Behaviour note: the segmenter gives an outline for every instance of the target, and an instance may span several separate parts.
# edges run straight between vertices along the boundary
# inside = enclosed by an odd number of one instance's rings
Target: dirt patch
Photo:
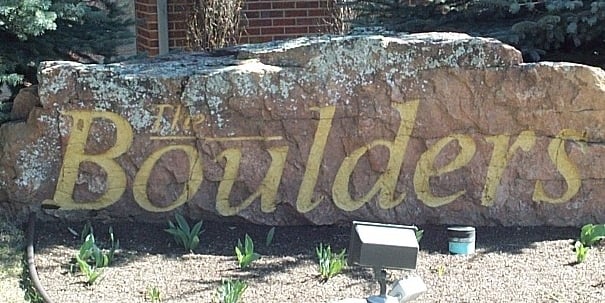
[[[40,277],[50,296],[58,302],[146,302],[148,289],[155,287],[160,291],[164,302],[211,302],[222,279],[230,278],[245,280],[249,285],[243,297],[243,302],[329,302],[346,298],[362,298],[378,293],[378,285],[372,279],[372,270],[353,266],[325,283],[318,282],[314,248],[320,243],[329,244],[336,250],[348,247],[350,227],[277,227],[273,243],[269,246],[262,245],[270,227],[245,224],[205,223],[200,247],[192,254],[184,254],[183,249],[175,245],[171,236],[164,232],[165,225],[124,223],[113,225],[114,232],[122,244],[115,264],[105,270],[100,281],[91,286],[85,286],[82,275],[69,273],[68,265],[80,245],[80,239],[69,232],[68,227],[78,230],[82,228],[81,224],[59,224],[55,222],[38,224],[37,261]],[[428,291],[419,298],[417,302],[601,302],[605,292],[605,248],[592,248],[585,263],[574,265],[575,255],[572,249],[573,240],[579,235],[579,228],[555,228],[545,227],[527,228],[491,227],[477,228],[477,253],[470,256],[450,255],[447,250],[447,234],[444,226],[421,226],[425,230],[416,271],[427,285]],[[252,237],[262,258],[246,270],[240,270],[234,256],[234,245],[247,233]],[[102,241],[107,241],[107,225],[93,224],[97,237]],[[389,269],[389,279],[393,280],[405,273]]]

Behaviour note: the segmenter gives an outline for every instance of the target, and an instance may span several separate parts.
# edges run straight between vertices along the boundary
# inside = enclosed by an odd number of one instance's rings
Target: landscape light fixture
[[[348,263],[373,268],[375,276],[380,286],[380,294],[367,297],[367,303],[401,303],[410,301],[415,299],[427,290],[426,286],[420,277],[410,272],[416,268],[417,258],[419,247],[416,235],[417,227],[411,226],[354,221],[352,228],[348,257]],[[409,274],[394,282],[388,294],[387,293],[386,269],[396,269],[409,270]]]

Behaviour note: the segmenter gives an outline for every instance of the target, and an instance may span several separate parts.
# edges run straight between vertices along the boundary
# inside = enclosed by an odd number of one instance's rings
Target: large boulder
[[[431,33],[393,36],[326,36],[231,48],[214,55],[182,54],[151,60],[104,65],[85,65],[69,62],[44,62],[39,69],[39,104],[29,114],[26,122],[5,123],[0,131],[0,184],[3,194],[14,205],[59,209],[45,212],[66,217],[93,215],[117,219],[164,220],[176,209],[193,218],[239,217],[254,223],[275,225],[340,223],[356,219],[406,224],[541,225],[576,225],[605,220],[605,174],[605,101],[605,72],[598,68],[568,63],[524,64],[518,51],[498,41],[452,33]]]

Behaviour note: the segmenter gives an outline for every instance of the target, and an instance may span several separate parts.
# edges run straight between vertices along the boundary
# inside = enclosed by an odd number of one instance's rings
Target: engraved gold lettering
[[[310,110],[319,111],[320,115],[319,119],[319,123],[317,127],[309,154],[304,175],[299,190],[296,203],[297,211],[301,213],[305,213],[310,211],[316,207],[321,201],[313,202],[312,197],[318,177],[320,167],[323,157],[325,147],[330,130],[332,126],[332,122],[335,112],[335,106],[327,106],[329,107],[317,108],[312,108]]]
[[[238,205],[231,205],[229,199],[230,193],[237,176],[241,159],[241,151],[233,148],[223,151],[218,158],[226,158],[226,163],[224,175],[219,185],[216,201],[216,209],[218,213],[224,216],[232,216],[251,205],[251,203],[259,197],[261,198],[261,211],[266,213],[273,212],[276,208],[276,198],[278,189],[285,164],[288,151],[288,147],[284,146],[267,149],[272,159],[271,164],[258,190]]]
[[[565,149],[565,141],[568,140],[576,142],[586,141],[585,133],[583,133],[573,130],[565,129],[560,132],[556,138],[552,139],[548,147],[548,151],[549,157],[557,169],[557,170],[563,177],[567,185],[567,190],[559,197],[551,197],[546,193],[540,180],[536,181],[534,193],[532,199],[536,202],[544,202],[556,204],[567,202],[578,193],[582,182],[580,174],[576,165],[571,160]]]
[[[493,144],[493,149],[487,172],[485,185],[482,194],[482,205],[487,206],[492,206],[495,198],[497,189],[499,185],[504,171],[508,163],[518,149],[528,152],[535,145],[535,134],[531,131],[523,131],[517,138],[510,148],[507,149],[510,140],[510,136],[506,135],[500,135],[487,137],[486,141]]]
[[[151,212],[162,212],[169,211],[187,202],[190,198],[194,196],[202,182],[203,178],[203,171],[202,164],[197,151],[193,146],[185,145],[171,145],[162,148],[152,153],[143,163],[140,169],[137,173],[134,180],[133,191],[135,201],[144,209]],[[147,194],[147,186],[150,175],[153,168],[159,159],[165,154],[171,151],[176,151],[179,150],[185,153],[189,162],[189,178],[182,192],[177,199],[165,207],[158,207],[151,202]]]
[[[399,113],[401,120],[398,130],[393,142],[382,140],[376,140],[365,146],[357,149],[344,159],[340,167],[337,172],[332,189],[334,204],[339,208],[346,211],[352,211],[361,207],[379,193],[378,203],[381,208],[386,209],[394,207],[400,204],[405,197],[405,192],[401,194],[398,198],[394,198],[395,190],[407,146],[414,124],[419,103],[418,99],[404,103],[398,103],[393,105]],[[350,177],[361,156],[370,149],[380,145],[389,149],[389,160],[387,164],[386,170],[378,179],[369,192],[362,197],[356,200],[351,197],[348,186],[350,181]]]
[[[173,131],[177,130],[177,124],[181,119],[181,114],[182,116],[181,110],[182,112],[182,107],[181,105],[177,105],[173,115],[171,126],[171,131]]]
[[[133,130],[126,119],[112,112],[82,111],[63,111],[63,115],[72,117],[73,124],[66,147],[62,165],[53,200],[56,205],[65,210],[78,209],[102,209],[116,202],[126,189],[126,173],[114,159],[127,152],[133,140]],[[81,162],[91,162],[102,168],[106,172],[107,191],[94,201],[79,203],[74,202],[73,194]],[[85,149],[91,125],[97,119],[103,119],[111,121],[116,129],[116,135],[115,144],[102,154],[86,154]],[[54,204],[46,200],[45,204]]]
[[[192,127],[202,124],[205,120],[205,114],[198,114],[191,116],[182,105],[158,104],[154,106],[157,107],[158,113],[154,118],[155,120],[151,130],[149,131],[152,133],[156,133],[160,132],[164,116],[168,109],[173,111],[172,118],[170,122],[170,130],[174,132],[179,130],[179,123],[182,130],[192,130]]]
[[[128,121],[117,114],[109,112],[73,110],[61,113],[73,121],[65,148],[63,163],[58,178],[53,200],[45,200],[42,204],[55,205],[63,209],[102,209],[120,200],[128,184],[126,172],[119,164],[117,159],[128,151],[133,141],[133,130]],[[185,105],[158,104],[148,139],[156,144],[173,144],[177,141],[192,141],[190,145],[168,145],[152,152],[144,161],[132,180],[134,200],[144,209],[151,212],[162,212],[169,211],[186,203],[197,193],[203,181],[203,165],[198,151],[199,145],[210,142],[226,143],[249,141],[271,142],[285,139],[280,136],[249,136],[203,137],[201,132],[189,132],[196,126],[205,123],[204,114],[191,115]],[[380,138],[354,150],[338,164],[329,168],[337,170],[331,189],[334,206],[345,211],[355,211],[374,199],[381,209],[390,209],[402,204],[408,192],[395,193],[410,138],[413,130],[420,100],[392,104],[401,120],[394,138],[387,140]],[[454,201],[466,193],[466,189],[453,189],[451,194],[435,194],[431,189],[431,178],[439,177],[463,167],[471,161],[477,150],[472,137],[461,134],[456,134],[439,139],[420,156],[413,177],[413,185],[418,199],[430,207],[439,207]],[[247,208],[256,200],[260,200],[260,210],[265,213],[274,212],[277,207],[278,191],[288,155],[288,146],[280,146],[266,149],[272,160],[258,188],[241,202],[233,203],[229,200],[242,160],[242,149],[234,148],[226,149],[217,157],[216,161],[226,160],[223,178],[219,183],[216,199],[216,211],[222,216],[232,216]],[[582,185],[580,171],[566,150],[567,141],[582,145],[586,140],[586,133],[564,128],[549,144],[547,148],[549,158],[567,186],[564,192],[557,197],[545,190],[545,180],[536,180],[532,197],[534,202],[561,203],[569,201],[578,193]],[[336,110],[336,106],[312,107],[319,117],[295,203],[298,213],[307,213],[318,207],[323,199],[313,199],[324,160],[324,155]],[[489,207],[494,204],[506,167],[519,151],[530,152],[536,144],[536,134],[529,130],[520,133],[513,142],[508,134],[488,136],[484,139],[493,146],[481,195],[481,205]],[[189,177],[178,197],[167,205],[161,207],[153,204],[147,192],[151,175],[160,158],[172,151],[183,152],[189,162]],[[368,184],[369,190],[354,197],[349,188],[353,174],[360,160],[373,148],[379,147],[388,150],[389,156],[384,172],[374,178],[375,184]],[[105,190],[90,201],[75,201],[74,194],[80,194],[82,189],[76,186],[81,165],[86,162],[96,165],[106,173]],[[92,128],[106,125],[115,126],[115,142],[104,151],[96,154],[88,154],[86,145]],[[436,168],[440,154],[455,143],[459,148],[457,153]]]
[[[417,164],[413,182],[416,193],[419,199],[428,206],[433,207],[438,207],[450,203],[465,193],[465,190],[461,190],[451,195],[439,197],[432,194],[430,187],[430,178],[434,176],[439,176],[451,172],[468,164],[474,155],[476,150],[476,146],[472,138],[468,136],[459,134],[446,137],[439,140],[424,153],[421,156]],[[440,168],[435,168],[434,163],[440,152],[452,141],[457,141],[460,148],[460,152],[452,161]]]
[[[158,105],[154,105],[158,108],[158,113],[155,117],[155,120],[152,129],[149,131],[152,133],[156,133],[160,131],[162,121],[164,114],[166,108],[171,108],[174,106],[167,104],[156,104]]]
[[[198,115],[185,115],[185,118],[183,124],[183,129],[187,130],[191,130],[196,126],[203,123],[205,120],[205,115],[201,114],[196,114]]]

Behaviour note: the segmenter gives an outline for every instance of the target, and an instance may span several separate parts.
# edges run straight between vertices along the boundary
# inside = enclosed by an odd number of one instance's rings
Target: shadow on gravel
[[[315,260],[315,248],[321,243],[330,245],[335,252],[348,247],[350,227],[324,226],[310,226],[276,227],[271,245],[266,245],[266,238],[271,226],[264,226],[248,224],[209,222],[204,221],[200,238],[200,245],[194,252],[194,254],[234,257],[234,249],[239,239],[243,240],[247,233],[254,241],[255,251],[265,256],[296,256],[294,263],[306,262]],[[163,224],[117,222],[110,224],[91,222],[98,246],[102,248],[109,248],[109,226],[113,228],[115,238],[120,241],[120,253],[112,266],[119,266],[146,254],[153,255],[161,255],[167,258],[175,258],[186,257],[189,253],[175,243],[171,235],[164,231],[168,226]],[[36,232],[36,251],[43,251],[48,248],[62,246],[77,250],[82,243],[80,237],[73,234],[68,228],[79,233],[86,222],[75,223],[53,222],[38,222]],[[267,274],[283,269],[284,264],[266,264],[266,268],[259,268]],[[285,264],[288,266],[297,264]]]
[[[321,243],[331,245],[333,252],[348,247],[350,226],[308,226],[276,227],[273,242],[268,246],[264,244],[271,226],[265,226],[241,223],[230,223],[205,221],[200,239],[200,246],[194,253],[219,256],[234,256],[234,248],[238,240],[249,234],[254,241],[256,252],[266,256],[296,256],[292,263],[315,261],[315,248]],[[522,249],[534,246],[536,242],[559,240],[570,240],[570,243],[579,236],[579,228],[569,227],[476,227],[476,249],[487,252],[521,253]],[[162,255],[168,258],[177,258],[188,254],[183,248],[176,245],[172,237],[163,230],[168,226],[164,224],[117,222],[111,225],[125,257],[117,258],[115,266],[131,261],[144,254]],[[80,239],[69,232],[68,227],[80,232],[84,223],[72,223],[40,222],[37,229],[37,250],[58,245],[62,245],[76,249],[80,246]],[[424,235],[420,243],[420,249],[425,252],[448,254],[447,226],[426,225],[418,227],[424,230]],[[102,247],[107,247],[109,225],[92,221],[96,237]],[[266,267],[248,271],[252,275],[266,275],[294,264],[265,264]]]
[[[514,253],[522,253],[522,249],[533,247],[537,242],[561,240],[568,240],[571,242],[579,237],[580,228],[571,227],[546,227],[542,226],[530,227],[488,227],[476,227],[476,249],[484,251],[486,253],[493,252]],[[447,226],[421,226],[424,231],[424,235],[420,243],[420,249],[432,253],[441,253],[448,254],[448,245]]]

